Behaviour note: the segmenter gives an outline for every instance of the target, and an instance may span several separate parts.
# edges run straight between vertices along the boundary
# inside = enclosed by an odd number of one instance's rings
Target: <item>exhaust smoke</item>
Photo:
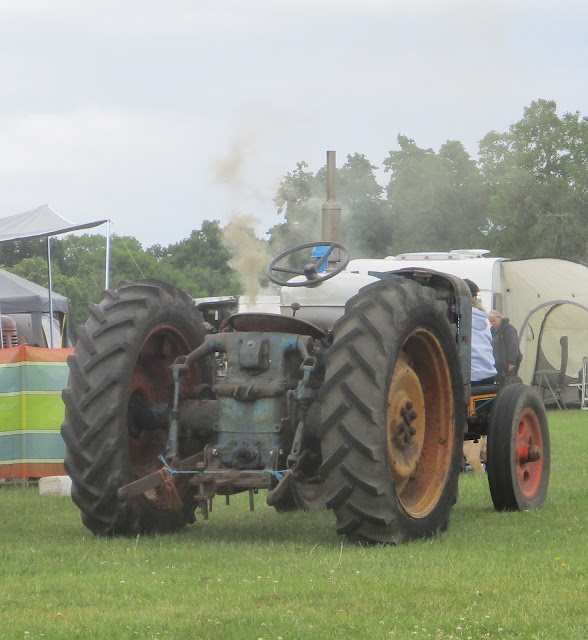
[[[249,304],[254,304],[261,289],[259,278],[265,271],[270,261],[270,256],[266,249],[265,242],[255,236],[254,226],[258,221],[253,215],[233,214],[229,223],[223,230],[223,241],[228,250],[233,254],[233,258],[228,262],[229,266],[236,271],[244,289],[244,294],[249,297]]]

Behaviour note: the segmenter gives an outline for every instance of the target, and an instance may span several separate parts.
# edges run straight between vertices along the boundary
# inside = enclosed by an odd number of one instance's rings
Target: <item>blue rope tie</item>
[[[475,414],[476,413],[478,409],[480,409],[491,402],[495,401],[495,397],[492,397],[474,408],[474,411],[470,412],[470,416]]]
[[[203,473],[214,474],[226,474],[228,470],[207,470],[203,471],[191,470],[178,470],[169,466],[162,455],[157,456],[172,476],[178,474],[188,474],[195,475]],[[280,480],[286,472],[286,470],[280,470],[282,471],[265,469],[263,470],[244,470],[248,473],[253,474],[262,474],[267,473]]]

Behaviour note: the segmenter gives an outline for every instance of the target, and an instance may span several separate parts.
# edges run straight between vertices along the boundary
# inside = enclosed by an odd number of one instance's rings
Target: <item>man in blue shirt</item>
[[[491,384],[496,381],[497,370],[495,364],[491,330],[488,315],[482,306],[477,296],[479,289],[476,283],[468,279],[463,280],[468,284],[472,295],[472,326],[471,349],[471,381],[472,385],[478,385]]]

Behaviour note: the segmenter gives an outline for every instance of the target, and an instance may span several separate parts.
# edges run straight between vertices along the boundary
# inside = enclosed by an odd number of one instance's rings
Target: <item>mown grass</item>
[[[352,546],[336,535],[331,512],[279,515],[265,505],[265,495],[258,495],[254,514],[249,512],[247,495],[232,497],[230,507],[219,497],[208,521],[199,521],[175,536],[128,539],[96,539],[81,525],[78,511],[68,498],[40,496],[36,488],[0,488],[0,638],[29,640],[115,638],[172,640],[185,638],[274,640],[338,638],[400,639],[427,638],[469,638],[588,639],[588,469],[588,413],[579,411],[549,412],[552,442],[552,477],[549,499],[539,511],[497,514],[493,509],[485,476],[461,475],[460,494],[448,532],[436,539],[393,548]]]

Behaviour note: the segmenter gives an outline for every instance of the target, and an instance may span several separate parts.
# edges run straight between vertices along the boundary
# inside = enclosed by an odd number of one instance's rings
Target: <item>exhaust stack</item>
[[[336,151],[327,151],[327,199],[322,206],[322,240],[328,242],[334,242],[341,243],[341,204],[336,200],[335,193]],[[332,258],[329,258],[329,265],[340,261],[340,254],[339,249],[334,249],[332,253]]]

